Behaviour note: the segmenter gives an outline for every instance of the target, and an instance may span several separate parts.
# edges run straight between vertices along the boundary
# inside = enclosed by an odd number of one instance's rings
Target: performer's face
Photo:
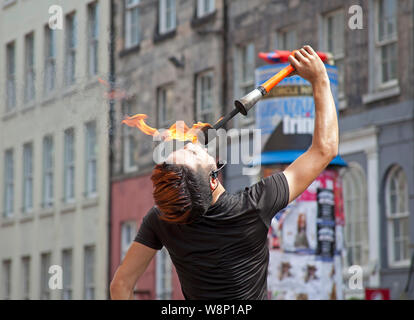
[[[199,144],[187,143],[183,148],[172,153],[171,153],[167,159],[167,163],[184,164],[195,170],[199,169],[200,167],[208,171],[213,170],[217,168],[216,163],[214,158],[208,154],[207,149]]]

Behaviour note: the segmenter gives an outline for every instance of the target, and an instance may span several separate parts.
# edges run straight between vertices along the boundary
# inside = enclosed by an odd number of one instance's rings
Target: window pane
[[[398,210],[400,213],[404,213],[409,210],[408,209],[406,205],[407,203],[407,199],[406,197],[408,193],[406,179],[404,172],[400,169],[396,174],[398,181],[396,182],[398,185]]]
[[[41,279],[40,288],[40,299],[42,300],[46,300],[50,299],[50,290],[48,285],[49,277],[49,273],[48,273],[50,265],[51,265],[51,260],[50,262],[51,257],[50,253],[45,253],[41,255],[41,272],[40,281]]]
[[[43,199],[43,206],[46,207],[51,206],[53,201],[53,142],[52,137],[45,137],[43,141]]]
[[[353,259],[355,264],[361,264],[361,247],[357,245],[356,247],[355,245],[354,252],[354,257]]]
[[[85,140],[86,146],[86,188],[86,194],[89,195],[96,193],[96,176],[97,172],[96,163],[97,143],[96,138],[96,122],[91,122],[86,125],[86,136]]]
[[[95,298],[95,290],[94,292],[95,287],[94,272],[95,268],[94,263],[95,265],[95,251],[94,246],[89,246],[91,247],[85,247],[84,258],[84,296],[86,300],[90,300]]]
[[[400,238],[400,220],[398,219],[394,219],[393,223],[394,227],[394,238]]]
[[[409,225],[409,218],[403,218],[399,220],[401,220],[402,230],[402,236],[403,240],[402,247],[403,252],[402,255],[403,259],[405,260],[410,258],[410,251],[409,240],[410,236]]]
[[[75,14],[71,14],[66,17],[66,54],[65,58],[66,62],[65,69],[66,78],[65,80],[67,85],[73,84],[75,80],[76,53],[76,18]]]
[[[55,85],[55,59],[56,55],[55,44],[55,31],[47,26],[45,28],[46,47],[45,50],[45,81],[44,85],[45,93],[48,93],[54,89]]]
[[[16,104],[16,95],[15,72],[15,46],[14,42],[9,44],[8,43],[6,50],[7,51],[6,56],[7,77],[6,86],[6,110],[8,111],[14,108]]]
[[[333,24],[333,17],[331,16],[330,15],[327,19],[327,36],[327,48],[328,52],[334,52],[333,35],[334,35]]]
[[[65,144],[64,167],[64,195],[65,201],[67,201],[74,198],[74,181],[75,177],[74,176],[75,172],[74,167],[74,129],[69,129],[65,131]]]
[[[396,214],[394,213],[403,214],[408,214],[408,206],[407,208],[408,201],[407,196],[408,194],[406,178],[404,171],[399,167],[397,169],[393,169],[390,174],[387,180],[387,188],[388,192],[387,205],[387,209],[389,210],[388,214]]]
[[[343,177],[344,203],[345,221],[346,223],[345,228],[347,255],[347,262],[354,264],[362,264],[366,263],[364,246],[368,241],[368,225],[362,221],[367,221],[368,212],[364,203],[366,203],[366,186],[365,177],[362,171],[357,167],[351,165],[349,169],[345,173]]]
[[[73,299],[72,298],[72,251],[73,250],[70,249],[62,251],[62,255],[63,277],[63,284],[62,299],[67,300]]]
[[[6,217],[11,215],[13,211],[14,205],[14,166],[13,151],[9,150],[5,152],[4,175],[5,176],[4,183],[4,214]]]
[[[22,298],[25,299],[29,299],[30,295],[30,257],[23,257],[21,261],[22,261]]]
[[[46,27],[48,30],[48,51],[49,57],[55,57],[56,54],[55,49],[55,30],[51,29],[47,27]]]
[[[391,180],[390,191],[390,213],[396,213],[397,211],[397,197],[396,182],[394,178],[394,176]]]
[[[12,278],[11,271],[11,260],[4,260],[2,263],[2,295],[3,295],[2,299],[6,300],[10,299],[11,291],[11,276]]]
[[[98,5],[96,2],[88,5],[88,43],[89,41],[88,50],[88,57],[89,75],[94,75],[98,73],[98,25],[99,27],[98,20]]]
[[[399,240],[394,239],[394,261],[400,261],[401,259],[401,254],[400,250],[401,248],[401,244]]]
[[[166,31],[173,29],[174,29],[175,25],[174,26],[175,22],[175,0],[166,0],[165,19],[166,23],[165,27]]]
[[[33,204],[33,193],[32,162],[33,153],[32,148],[32,144],[25,144],[23,152],[23,183],[24,181],[23,188],[24,188],[23,193],[23,209],[25,213],[32,208]]]
[[[25,39],[25,95],[25,100],[26,102],[32,100],[34,97],[34,34],[32,33],[28,35],[27,35]]]
[[[127,22],[129,22],[129,27],[127,24],[127,28],[129,33],[129,46],[133,46],[138,44],[140,40],[140,35],[139,14],[139,8],[137,7],[132,8],[134,9],[129,10],[128,15],[129,19],[127,19]]]
[[[347,262],[349,266],[354,265],[353,253],[354,255],[353,247],[348,247],[347,250]]]
[[[382,81],[385,82],[389,81],[396,78],[396,67],[397,63],[396,50],[396,43],[392,43],[392,44],[382,46],[381,49],[382,72]]]
[[[378,33],[379,41],[390,39],[396,34],[396,1],[392,0],[378,0]]]

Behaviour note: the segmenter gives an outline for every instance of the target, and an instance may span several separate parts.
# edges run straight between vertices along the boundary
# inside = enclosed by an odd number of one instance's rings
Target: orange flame
[[[191,141],[194,143],[198,141],[197,134],[199,130],[203,128],[211,125],[207,123],[198,122],[190,128],[186,125],[184,121],[178,121],[175,123],[168,129],[161,133],[157,129],[153,128],[146,124],[144,120],[149,117],[145,114],[137,114],[126,118],[121,122],[131,127],[136,127],[144,133],[148,135],[155,136],[159,136],[165,141],[175,140],[186,141]]]

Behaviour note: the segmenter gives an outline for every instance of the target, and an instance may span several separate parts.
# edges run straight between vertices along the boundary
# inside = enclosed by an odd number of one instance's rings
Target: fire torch
[[[199,136],[199,141],[207,145],[210,141],[216,137],[215,130],[221,128],[231,119],[237,114],[240,113],[245,116],[246,116],[249,110],[261,99],[265,96],[278,84],[295,70],[292,65],[288,65],[272,77],[252,91],[240,99],[234,101],[235,108],[229,113],[212,126],[203,127]],[[288,62],[288,55],[294,55],[297,50],[291,52],[287,51],[281,51],[277,50],[271,54],[259,53],[260,57],[270,62]],[[320,52],[316,52],[322,61],[326,62],[329,58],[327,54]]]

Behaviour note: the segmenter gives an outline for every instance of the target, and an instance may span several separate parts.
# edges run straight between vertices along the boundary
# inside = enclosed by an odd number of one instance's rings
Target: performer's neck
[[[216,202],[221,195],[225,192],[225,188],[223,187],[221,183],[220,182],[216,189],[213,193],[212,195],[213,199],[212,200],[212,204],[216,203]]]

